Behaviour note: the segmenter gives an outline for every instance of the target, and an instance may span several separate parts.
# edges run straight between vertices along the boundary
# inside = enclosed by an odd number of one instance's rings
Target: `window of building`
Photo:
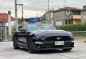
[[[77,11],[72,11],[73,15],[80,15],[81,13],[81,11],[75,10]]]

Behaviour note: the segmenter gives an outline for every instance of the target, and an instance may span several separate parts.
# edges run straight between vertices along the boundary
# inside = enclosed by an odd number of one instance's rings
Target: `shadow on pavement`
[[[58,53],[69,53],[73,51],[68,51],[56,50],[40,50],[42,51],[38,51],[30,54],[47,54]],[[28,49],[21,48],[23,49],[19,49],[25,51],[29,53],[27,50]]]
[[[35,53],[33,54],[47,54],[58,53],[67,53],[72,51],[68,51],[56,50],[43,50]]]

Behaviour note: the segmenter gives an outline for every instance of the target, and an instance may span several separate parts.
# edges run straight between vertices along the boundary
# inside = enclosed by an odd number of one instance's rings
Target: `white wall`
[[[81,22],[84,23],[86,22],[86,11],[82,11],[81,14]]]
[[[54,18],[55,22],[62,22],[59,24],[64,24],[64,21],[70,19],[72,19],[72,14],[68,16],[66,14],[65,15],[66,11],[58,11],[60,12],[55,12],[54,14]]]
[[[56,21],[56,26],[59,26],[63,24],[63,22],[61,21],[57,22]]]

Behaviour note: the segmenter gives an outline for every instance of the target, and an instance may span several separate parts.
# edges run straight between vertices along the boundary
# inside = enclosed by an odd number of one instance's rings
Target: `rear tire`
[[[71,48],[66,48],[68,49],[63,49],[63,51],[71,51],[73,49]]]
[[[14,49],[19,49],[19,47],[17,43],[17,37],[14,37],[13,40],[13,45]]]

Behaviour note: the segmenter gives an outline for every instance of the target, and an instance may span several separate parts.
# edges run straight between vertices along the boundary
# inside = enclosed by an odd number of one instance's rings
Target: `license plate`
[[[55,45],[64,45],[64,41],[55,41]]]

